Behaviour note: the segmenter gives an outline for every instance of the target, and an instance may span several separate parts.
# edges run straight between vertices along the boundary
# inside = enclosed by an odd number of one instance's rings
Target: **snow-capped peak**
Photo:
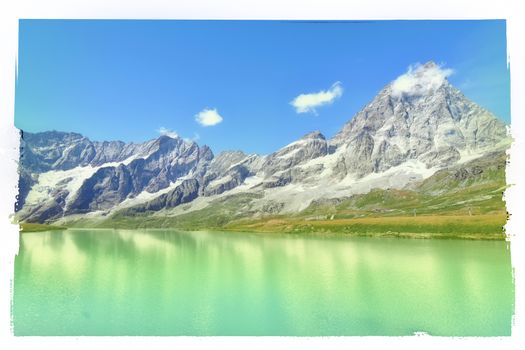
[[[406,96],[422,96],[427,95],[435,91],[445,83],[450,75],[453,74],[453,70],[439,65],[432,61],[430,61],[422,65],[418,64],[410,66],[407,72],[400,76],[391,83],[391,94],[393,97],[400,98]]]

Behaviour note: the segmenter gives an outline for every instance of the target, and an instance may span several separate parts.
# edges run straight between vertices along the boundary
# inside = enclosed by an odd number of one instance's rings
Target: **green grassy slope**
[[[38,232],[56,230],[64,230],[68,228],[64,226],[54,225],[45,224],[31,223],[20,223],[20,232]]]

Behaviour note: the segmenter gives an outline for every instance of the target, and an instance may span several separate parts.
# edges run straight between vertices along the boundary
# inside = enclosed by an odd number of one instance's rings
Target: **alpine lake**
[[[514,285],[509,241],[380,238],[283,234],[271,234],[161,230],[68,229],[62,231],[28,232],[20,234],[20,250],[15,259],[12,314],[14,334],[18,336],[35,335],[141,335],[154,336],[167,335],[210,336],[220,335],[329,336],[405,336],[422,332],[439,336],[510,336],[514,307]]]

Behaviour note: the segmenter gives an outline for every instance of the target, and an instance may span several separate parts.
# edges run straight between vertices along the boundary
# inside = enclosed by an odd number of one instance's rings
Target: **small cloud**
[[[200,139],[200,135],[198,133],[194,133],[194,136],[191,138],[184,138],[184,141],[189,142],[195,142]]]
[[[337,99],[342,96],[343,92],[343,88],[341,82],[336,82],[327,90],[323,90],[316,93],[302,94],[298,96],[292,101],[290,103],[295,109],[297,113],[306,113],[311,112],[317,114],[316,108],[325,105],[333,103]]]
[[[171,137],[172,138],[178,138],[179,136],[177,132],[164,127],[160,127],[157,131],[159,134]]]
[[[181,138],[181,136],[175,131],[164,127],[160,127],[157,131],[160,135],[164,135],[173,138]],[[182,139],[187,142],[194,142],[200,139],[200,135],[198,133],[194,133],[194,136],[190,138],[191,137],[183,137]]]
[[[439,88],[449,76],[455,72],[451,69],[447,68],[445,69],[442,65],[438,65],[433,62],[429,62],[424,65],[417,63],[408,67],[408,72],[398,77],[391,85],[392,95],[396,97],[407,96],[417,96],[424,95]]]
[[[218,124],[222,122],[223,120],[222,116],[218,113],[217,109],[212,109],[206,108],[203,110],[195,115],[195,120],[200,124],[205,127],[209,126],[213,126]]]

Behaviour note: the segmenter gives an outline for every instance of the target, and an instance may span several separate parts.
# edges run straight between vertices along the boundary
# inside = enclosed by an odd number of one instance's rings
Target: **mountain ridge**
[[[414,69],[415,86],[404,84],[402,93],[396,92],[397,80],[388,84],[329,140],[320,131],[313,131],[268,155],[246,154],[241,151],[224,151],[215,156],[208,146],[166,135],[141,143],[125,143],[121,141],[91,141],[80,134],[53,131],[40,133],[21,133],[20,192],[16,207],[17,215],[22,221],[43,222],[61,220],[80,214],[94,214],[106,216],[129,205],[154,211],[177,207],[185,203],[206,206],[209,198],[242,192],[255,193],[263,197],[253,208],[263,211],[270,206],[276,212],[291,213],[303,210],[316,198],[333,198],[369,191],[373,188],[403,188],[410,184],[427,178],[438,171],[508,146],[509,140],[505,124],[491,113],[469,100],[445,78],[427,88],[418,86],[417,78],[422,80],[436,68],[435,64],[428,63]]]

